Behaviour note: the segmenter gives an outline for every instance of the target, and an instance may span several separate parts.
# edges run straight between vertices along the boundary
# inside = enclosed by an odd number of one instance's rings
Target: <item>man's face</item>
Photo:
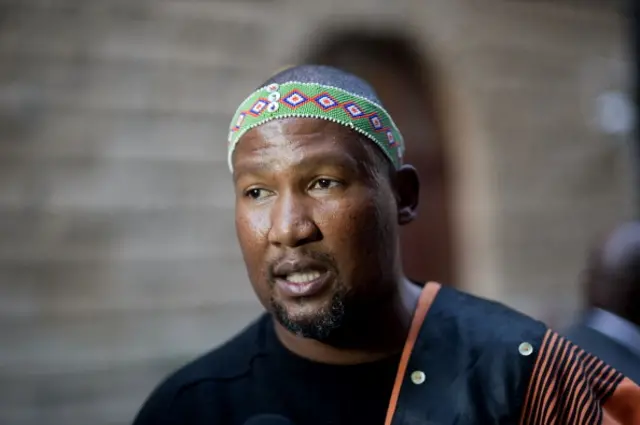
[[[350,316],[376,304],[393,294],[392,283],[396,274],[398,208],[387,170],[369,142],[345,127],[325,120],[296,118],[270,122],[249,131],[243,136],[234,153],[234,179],[236,198],[236,229],[250,279],[260,300],[288,330],[302,336],[321,340],[329,338],[332,331],[341,327]]]

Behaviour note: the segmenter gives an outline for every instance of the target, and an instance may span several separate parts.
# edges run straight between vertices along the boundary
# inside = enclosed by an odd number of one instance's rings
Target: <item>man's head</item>
[[[629,222],[617,228],[594,253],[591,261],[587,283],[587,296],[589,305],[610,311],[635,323],[640,325],[640,222]]]
[[[232,125],[230,159],[236,194],[236,229],[251,282],[260,300],[285,328],[299,335],[332,343],[342,331],[355,325],[395,298],[401,273],[398,244],[398,226],[412,221],[416,211],[419,186],[414,168],[401,164],[401,137],[368,84],[354,76],[330,67],[300,66],[280,73],[265,83],[272,91],[259,94],[241,106]],[[251,108],[264,97],[269,104],[259,108],[275,115],[253,120],[247,129],[239,116],[251,114]],[[310,103],[305,111],[299,113],[297,103]],[[364,114],[351,120],[348,114],[360,112]],[[234,131],[243,133],[234,139]]]

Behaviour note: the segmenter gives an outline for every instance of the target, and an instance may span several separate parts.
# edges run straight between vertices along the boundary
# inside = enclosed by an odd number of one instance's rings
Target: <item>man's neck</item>
[[[398,285],[398,291],[386,309],[379,310],[366,319],[366,324],[352,337],[358,341],[347,348],[328,344],[312,339],[299,337],[285,329],[281,324],[276,321],[275,326],[276,334],[285,347],[299,356],[322,363],[335,364],[355,364],[371,362],[385,358],[398,353],[402,350],[420,294],[421,288],[405,278],[402,278]]]

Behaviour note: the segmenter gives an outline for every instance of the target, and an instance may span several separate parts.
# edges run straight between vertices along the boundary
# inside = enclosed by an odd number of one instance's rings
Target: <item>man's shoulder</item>
[[[416,366],[421,365],[429,372],[428,380],[435,385],[448,386],[451,393],[460,399],[468,400],[470,412],[502,412],[505,422],[517,422],[530,379],[534,369],[538,352],[543,342],[547,327],[540,322],[500,303],[462,292],[450,287],[442,286],[430,306],[416,342],[412,360]],[[491,419],[487,417],[478,417],[476,422],[483,423]],[[439,367],[429,369],[434,364]]]
[[[227,342],[183,366],[164,379],[155,389],[146,401],[136,419],[135,424],[141,425],[161,423],[172,424],[171,415],[177,415],[183,419],[185,411],[197,410],[198,406],[192,405],[195,400],[199,400],[210,405],[212,413],[215,409],[215,402],[222,405],[226,386],[239,380],[249,371],[253,358],[259,354],[261,345],[262,332],[268,320],[268,316],[263,315]]]
[[[446,321],[453,332],[463,335],[465,340],[478,347],[483,347],[497,348],[503,345],[511,347],[515,344],[530,341],[531,343],[541,341],[548,329],[544,323],[499,302],[487,299],[451,288],[443,287],[437,297],[432,307],[434,317],[440,317]]]

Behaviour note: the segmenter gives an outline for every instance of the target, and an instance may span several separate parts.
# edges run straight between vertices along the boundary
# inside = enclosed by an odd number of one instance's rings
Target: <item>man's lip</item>
[[[328,272],[322,272],[319,277],[311,281],[303,283],[298,283],[290,282],[282,278],[276,278],[275,283],[285,296],[290,298],[311,297],[323,291],[329,283],[332,274]]]
[[[273,267],[273,275],[277,278],[282,278],[294,273],[301,273],[313,271],[317,271],[323,274],[329,270],[327,266],[324,264],[315,260],[306,258],[302,258],[300,259],[291,259],[280,262]]]

